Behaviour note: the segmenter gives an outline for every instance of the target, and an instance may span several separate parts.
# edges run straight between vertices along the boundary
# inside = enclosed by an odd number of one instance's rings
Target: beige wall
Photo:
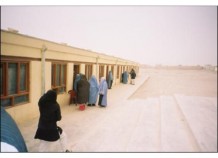
[[[80,64],[80,73],[85,74],[85,64]]]
[[[28,119],[38,117],[39,113],[38,106],[38,99],[40,98],[41,94],[41,75],[39,75],[41,72],[41,62],[39,61],[31,61],[30,64],[30,98],[29,103],[24,104],[15,106],[15,107],[6,109],[11,115],[17,123],[24,121]]]

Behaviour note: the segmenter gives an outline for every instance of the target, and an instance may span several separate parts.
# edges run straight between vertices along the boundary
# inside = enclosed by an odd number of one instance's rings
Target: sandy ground
[[[137,77],[136,81],[136,85],[124,84],[114,85],[108,94],[108,108],[92,107],[87,107],[85,111],[79,111],[77,106],[73,105],[64,105],[61,107],[63,119],[57,124],[61,126],[67,135],[69,148],[74,152],[217,152],[217,74],[213,72],[202,70],[172,70],[150,69],[140,69],[140,73]],[[18,125],[25,139],[29,152],[38,152],[39,140],[35,140],[34,135],[37,127],[38,117]]]

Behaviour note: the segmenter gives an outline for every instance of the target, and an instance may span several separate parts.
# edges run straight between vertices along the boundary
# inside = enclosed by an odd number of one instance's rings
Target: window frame
[[[2,107],[8,108],[13,107],[18,105],[22,105],[30,102],[30,63],[29,61],[17,60],[12,60],[8,59],[10,60],[1,60],[2,74],[1,79],[3,80],[1,81],[3,85],[1,95],[1,101],[8,99],[9,99],[11,104],[9,105],[4,106],[1,104]],[[16,92],[13,94],[9,94],[9,83],[8,79],[9,64],[17,64],[16,73],[16,81],[17,83],[16,88]],[[25,84],[25,90],[21,90],[20,83],[21,68],[21,64],[23,64],[26,66],[25,77],[25,81],[24,86]],[[26,96],[28,98],[24,101],[20,101],[22,102],[15,103],[15,99],[22,96]]]
[[[55,90],[57,93],[58,94],[66,93],[66,87],[67,71],[67,65],[66,63],[54,62],[53,61],[51,68],[51,89]],[[55,83],[57,82],[56,78],[57,80],[57,66],[61,66],[59,68],[59,83]],[[64,71],[62,71],[62,68],[64,68]],[[62,78],[62,74],[64,78],[63,80]],[[63,89],[63,90],[60,89],[64,88]]]

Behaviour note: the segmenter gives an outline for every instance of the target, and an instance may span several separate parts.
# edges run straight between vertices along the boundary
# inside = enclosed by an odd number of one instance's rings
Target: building
[[[11,31],[1,30],[1,68],[0,66],[1,74],[1,106],[6,108],[7,112],[14,118],[16,122],[21,122],[35,117],[39,115],[38,106],[38,100],[43,93],[50,89],[56,90],[58,94],[58,101],[61,107],[64,106],[68,106],[69,102],[69,97],[68,91],[72,89],[75,76],[78,73],[84,73],[89,80],[91,75],[95,75],[98,79],[102,76],[106,76],[111,69],[114,79],[113,85],[116,85],[120,83],[122,72],[129,71],[133,67],[138,73],[139,69],[139,64],[135,62],[103,54],[69,46],[65,44],[61,44],[29,36],[18,33],[18,31]]]
[[[208,71],[213,71],[217,72],[217,66],[207,65],[206,66],[205,64],[204,69]]]

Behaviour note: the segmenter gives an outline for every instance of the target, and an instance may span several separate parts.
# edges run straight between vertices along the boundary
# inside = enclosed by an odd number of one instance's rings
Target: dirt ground
[[[148,69],[140,69],[140,73],[136,77],[136,85],[126,84],[122,84],[114,85],[111,90],[108,90],[108,105],[105,109],[97,106],[93,107],[86,107],[86,111],[79,111],[78,106],[72,105],[61,105],[62,115],[62,120],[57,124],[63,128],[67,135],[68,145],[73,152],[217,152],[217,73],[203,70],[178,70]],[[33,139],[37,127],[38,117],[18,125],[26,142],[29,152],[38,152],[39,140]]]
[[[186,95],[193,96],[218,97],[217,96],[217,73],[209,71],[201,70],[184,70],[180,69],[176,70],[152,69],[147,69],[143,71],[148,75],[149,75],[149,79],[132,95],[130,99],[137,98],[141,98],[141,99],[150,97],[154,97],[162,95],[184,94]]]

